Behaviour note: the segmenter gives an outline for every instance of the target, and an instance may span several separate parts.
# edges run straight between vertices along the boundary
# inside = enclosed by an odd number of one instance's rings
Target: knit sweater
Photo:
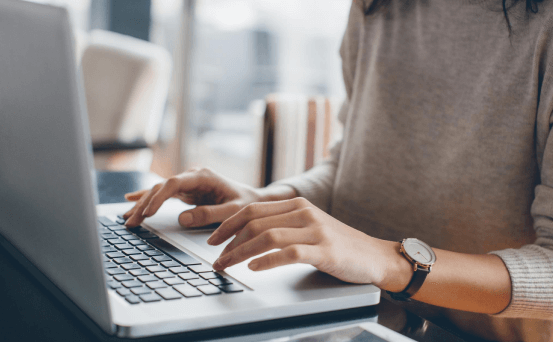
[[[458,324],[475,332],[477,324],[485,324],[481,331],[498,327],[498,333],[482,333],[489,338],[524,340],[533,339],[553,340],[553,179],[553,136],[549,138],[553,117],[553,5],[550,0],[540,4],[538,14],[527,14],[524,0],[508,11],[513,33],[509,35],[500,0],[392,0],[376,14],[365,16],[362,9],[370,1],[354,0],[340,51],[347,97],[339,116],[344,125],[343,139],[334,146],[330,158],[302,175],[279,182],[294,187],[298,193],[339,220],[374,237],[396,241],[408,237],[416,237],[437,248],[466,253],[494,253],[503,260],[511,276],[512,296],[509,306],[497,315],[468,314],[452,310],[441,311]],[[539,335],[528,335],[528,331],[541,329]]]

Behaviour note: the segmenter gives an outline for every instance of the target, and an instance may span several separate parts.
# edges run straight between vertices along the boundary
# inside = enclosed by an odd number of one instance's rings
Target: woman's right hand
[[[126,194],[125,198],[130,201],[137,201],[136,205],[123,216],[126,227],[134,227],[138,225],[147,217],[154,215],[165,201],[172,197],[177,198],[188,204],[196,205],[196,208],[182,212],[179,216],[179,224],[185,227],[199,227],[214,223],[222,222],[250,203],[264,201],[290,198],[295,196],[295,192],[291,187],[285,186],[267,191],[267,188],[257,189],[228,179],[208,169],[192,169],[156,185],[151,189]]]

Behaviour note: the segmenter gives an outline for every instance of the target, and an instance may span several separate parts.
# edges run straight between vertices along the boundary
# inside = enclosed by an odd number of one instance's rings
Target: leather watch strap
[[[421,267],[417,265],[417,268],[414,273],[410,281],[406,287],[402,292],[394,292],[386,291],[394,300],[407,301],[418,291],[424,282],[426,278],[430,272],[429,269]]]

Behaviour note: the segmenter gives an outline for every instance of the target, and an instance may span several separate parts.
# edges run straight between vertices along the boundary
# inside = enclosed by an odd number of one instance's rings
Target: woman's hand
[[[281,249],[250,261],[248,268],[259,271],[294,263],[305,263],[313,265],[320,270],[347,282],[360,283],[372,283],[378,286],[385,286],[388,281],[388,271],[407,268],[405,283],[397,286],[406,286],[410,278],[408,261],[399,255],[399,243],[385,241],[373,238],[340,222],[316,207],[304,198],[295,198],[290,200],[250,204],[222,223],[207,241],[212,245],[218,245],[233,235],[237,235],[226,247],[219,258],[213,266],[216,270],[221,270],[273,249]]]
[[[143,190],[132,193],[126,194],[125,198],[130,201],[137,201],[136,205],[122,216],[126,221],[125,225],[129,227],[137,226],[147,217],[154,215],[165,201],[171,197],[179,199],[188,204],[198,205],[193,209],[185,211],[179,215],[179,224],[185,227],[198,227],[223,221],[237,212],[248,204],[258,201],[289,198],[295,197],[295,192],[292,188],[285,186],[257,189],[228,179],[210,170],[211,169],[193,169],[176,176],[172,177],[148,190]]]

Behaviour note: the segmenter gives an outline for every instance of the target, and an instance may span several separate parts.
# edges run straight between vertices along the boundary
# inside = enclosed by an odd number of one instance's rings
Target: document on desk
[[[374,322],[367,322],[369,323],[358,324],[349,326],[323,330],[315,332],[301,334],[283,338],[273,339],[266,342],[345,342],[412,342],[415,341]]]

